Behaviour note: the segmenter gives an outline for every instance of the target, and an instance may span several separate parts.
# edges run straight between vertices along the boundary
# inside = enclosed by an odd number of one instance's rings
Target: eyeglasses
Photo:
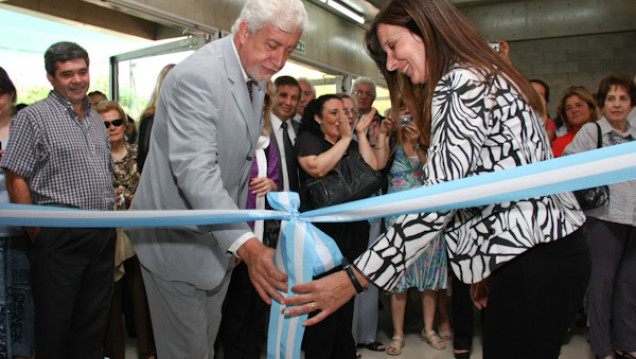
[[[124,121],[123,119],[115,119],[117,120],[109,121],[104,121],[104,124],[107,129],[109,128],[111,124],[116,127],[123,125]]]
[[[351,110],[345,109],[343,110],[345,115],[348,116],[351,114],[352,115],[357,116],[359,112],[357,111],[359,110],[353,109]]]
[[[358,90],[353,93],[357,96],[364,96],[362,95],[369,97],[373,97],[373,93],[359,90]]]

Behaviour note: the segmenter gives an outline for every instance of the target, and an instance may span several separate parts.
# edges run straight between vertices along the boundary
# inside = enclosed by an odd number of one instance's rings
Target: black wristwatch
[[[345,271],[348,275],[358,295],[366,291],[366,288],[363,288],[353,272],[351,265],[347,265],[344,269]]]

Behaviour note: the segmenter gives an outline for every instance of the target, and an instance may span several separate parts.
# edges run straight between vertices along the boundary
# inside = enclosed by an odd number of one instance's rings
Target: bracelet
[[[366,290],[366,288],[363,288],[353,272],[351,265],[347,265],[344,269],[345,271],[348,275],[358,295],[359,294],[360,294]]]

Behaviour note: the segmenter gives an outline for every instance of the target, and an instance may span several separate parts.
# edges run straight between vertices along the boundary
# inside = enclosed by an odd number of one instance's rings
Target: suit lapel
[[[296,142],[298,136],[300,123],[296,121],[293,120],[293,118],[288,121],[291,122],[293,129],[294,127],[295,135],[296,137],[294,142]],[[295,143],[294,144],[295,146]]]
[[[247,129],[250,139],[250,144],[251,148],[250,153],[254,152],[254,145],[260,134],[262,127],[262,121],[261,116],[264,93],[261,89],[262,83],[255,83],[252,90],[253,99],[251,102],[248,89],[241,70],[241,65],[232,47],[233,36],[229,36],[221,41],[224,41],[223,48],[228,79],[232,83],[231,92],[234,100],[240,112],[241,116],[237,120],[243,121]]]

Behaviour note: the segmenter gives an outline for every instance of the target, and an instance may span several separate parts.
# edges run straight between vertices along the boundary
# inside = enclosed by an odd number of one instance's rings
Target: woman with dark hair
[[[592,350],[599,358],[614,358],[614,350],[618,358],[636,358],[636,314],[633,307],[636,302],[636,218],[636,181],[629,181],[609,185],[609,200],[604,206],[587,210],[586,237],[591,252],[592,268],[588,297],[588,309],[590,324],[590,342]],[[601,81],[598,92],[598,97],[604,116],[596,122],[583,125],[569,145],[565,148],[564,155],[596,149],[599,132],[603,147],[619,144],[636,140],[636,129],[626,119],[636,103],[636,87],[631,79],[624,75],[609,75]]]
[[[530,83],[540,96],[541,101],[543,105],[541,113],[541,119],[549,139],[551,145],[556,138],[556,132],[557,128],[555,123],[549,116],[547,109],[547,105],[549,101],[550,93],[550,88],[547,83],[540,79],[530,79]]]
[[[295,148],[298,155],[301,205],[301,211],[313,209],[305,184],[310,177],[323,177],[329,173],[347,153],[359,152],[362,157],[372,168],[377,169],[377,162],[365,132],[375,113],[373,109],[369,115],[361,118],[355,128],[358,135],[358,141],[353,140],[353,128],[345,116],[343,101],[338,95],[324,95],[308,103],[302,117]],[[318,325],[306,329],[303,344],[306,359],[314,359],[343,358],[352,359],[356,357],[356,347],[352,334],[353,306],[354,302],[350,297],[343,306]],[[321,223],[316,226],[335,240],[346,261],[351,262],[368,247],[369,225],[368,220],[348,223]]]
[[[580,230],[585,218],[572,194],[566,193],[449,211],[403,215],[366,251],[353,262],[355,266],[312,282],[298,285],[292,288],[299,295],[285,299],[285,305],[295,305],[285,312],[290,315],[318,311],[305,325],[315,324],[326,317],[371,282],[386,290],[392,290],[406,270],[421,254],[424,247],[443,231],[452,270],[463,282],[472,284],[472,298],[479,308],[487,308],[484,314],[483,341],[484,358],[557,358],[568,327],[574,317],[588,281],[590,262],[588,249]],[[413,106],[412,116],[420,125],[423,146],[428,147],[423,179],[426,186],[515,167],[553,158],[546,135],[540,122],[541,102],[537,93],[519,71],[494,52],[465,17],[447,0],[392,0],[377,16],[371,24],[366,37],[367,49],[381,70],[388,84],[394,109],[400,97]]]
[[[30,271],[30,265],[27,255],[27,238],[22,228],[13,226],[0,226],[0,358],[23,358],[32,357],[34,350],[34,305],[31,292]],[[10,125],[14,114],[17,97],[16,89],[5,70],[0,66],[0,160],[8,141]],[[6,186],[5,171],[0,169],[0,203],[9,203],[10,201]]]
[[[593,95],[586,89],[580,86],[574,86],[565,90],[562,94],[558,108],[558,116],[563,119],[565,125],[568,131],[565,135],[559,137],[552,143],[552,150],[555,157],[559,157],[563,154],[563,150],[570,144],[577,133],[586,123],[597,121],[596,106],[596,102]]]

